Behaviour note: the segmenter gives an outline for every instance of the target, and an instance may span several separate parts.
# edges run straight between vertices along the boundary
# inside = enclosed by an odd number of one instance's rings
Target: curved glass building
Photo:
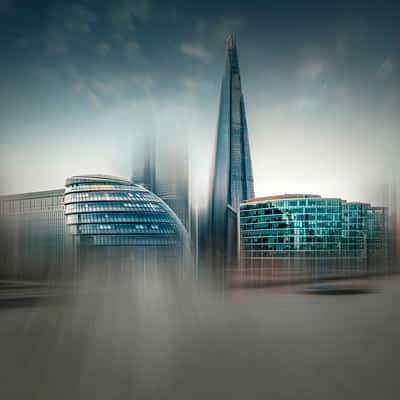
[[[110,246],[131,246],[188,247],[188,235],[182,223],[171,209],[156,195],[143,187],[126,180],[115,177],[102,175],[84,175],[67,178],[64,199],[64,206],[66,221],[71,233],[76,237],[81,245]]]

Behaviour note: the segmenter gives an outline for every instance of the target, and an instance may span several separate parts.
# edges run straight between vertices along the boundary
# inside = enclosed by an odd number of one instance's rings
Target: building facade
[[[33,280],[46,280],[73,279],[90,265],[103,266],[109,268],[141,266],[145,263],[160,266],[172,264],[182,267],[186,266],[189,244],[187,232],[179,219],[171,209],[156,195],[143,187],[120,178],[101,175],[86,175],[67,178],[65,189],[0,197],[2,248],[1,255],[4,266],[2,279]]]
[[[237,225],[237,218],[239,211],[240,203],[244,200],[254,197],[253,178],[245,110],[240,74],[237,49],[233,35],[227,38],[225,72],[222,83],[221,90],[216,142],[216,148],[210,194],[209,240],[210,262],[216,270],[236,265],[238,244],[237,237],[238,230]]]
[[[367,245],[368,223],[368,213],[370,209],[370,205],[366,203],[354,202],[348,202],[342,201],[342,224],[341,247],[341,256],[355,258],[365,260],[367,257]]]
[[[163,148],[162,152],[157,154],[157,145],[154,130],[150,130],[139,139],[136,137],[132,167],[132,177],[131,181],[135,184],[141,185],[155,194],[163,200],[176,214],[186,229],[190,237],[190,223],[191,209],[189,191],[189,167],[187,149],[187,143],[182,143],[182,137],[178,142],[177,138],[170,138],[170,144],[175,143],[167,149]]]
[[[157,177],[157,189],[155,192],[176,214],[190,235],[190,225],[191,207],[192,207],[189,194],[189,176],[187,154],[175,158],[176,161],[172,164],[168,171],[169,172],[168,176],[161,176],[160,173]]]
[[[371,207],[368,209],[367,250],[367,254],[370,259],[381,258],[387,258],[389,255],[389,213],[387,207]]]
[[[156,195],[143,187],[119,178],[98,175],[96,176],[76,176],[67,179],[64,199],[66,222],[70,229],[71,234],[77,236],[82,244],[88,245],[117,246],[121,245],[148,246],[187,246],[187,234],[183,225],[170,208]]]
[[[69,234],[64,215],[64,188],[60,189],[4,196],[0,197],[1,256],[2,260],[1,279],[24,280],[51,280],[69,276],[68,268],[74,261],[74,254],[73,237]]]
[[[156,149],[154,133],[151,129],[140,136],[135,138],[133,151],[132,168],[132,176],[131,181],[144,187],[152,192],[156,192]]]
[[[242,268],[268,268],[277,273],[282,272],[300,273],[307,272],[331,273],[335,271],[350,272],[365,270],[370,252],[383,252],[387,245],[386,239],[387,225],[387,210],[383,207],[372,207],[366,203],[347,202],[338,198],[323,198],[317,195],[294,194],[251,199],[241,204],[240,217],[240,258]]]

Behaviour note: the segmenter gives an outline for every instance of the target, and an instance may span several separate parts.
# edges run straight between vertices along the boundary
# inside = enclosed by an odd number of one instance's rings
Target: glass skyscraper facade
[[[368,245],[378,250],[387,247],[386,238],[387,223],[384,215],[388,213],[384,207],[372,207],[366,203],[347,202],[338,198],[325,198],[315,195],[301,195],[284,195],[252,199],[241,204],[240,215],[240,251],[241,265],[246,268],[270,267],[274,266],[278,269],[302,265],[315,266],[317,261],[322,268],[334,265],[354,267],[367,263]]]
[[[253,179],[245,109],[241,83],[237,49],[233,35],[227,38],[225,73],[222,81],[217,131],[215,159],[211,186],[210,215],[209,223],[210,231],[209,237],[210,241],[211,261],[214,267],[219,268],[235,265],[236,261],[238,244],[237,239],[237,216],[239,211],[240,203],[244,200],[254,197]]]

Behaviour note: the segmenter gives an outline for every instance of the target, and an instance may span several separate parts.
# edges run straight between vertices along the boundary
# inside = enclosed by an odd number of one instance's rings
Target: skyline
[[[385,205],[385,185],[398,184],[393,176],[398,169],[397,150],[400,144],[398,107],[400,103],[399,86],[399,27],[386,21],[398,18],[400,7],[392,2],[376,3],[356,7],[355,3],[322,6],[314,2],[305,2],[298,13],[285,14],[285,5],[271,4],[258,12],[255,1],[244,9],[237,2],[199,7],[170,2],[118,1],[112,8],[104,2],[97,5],[90,1],[62,2],[37,2],[37,13],[23,13],[16,8],[16,2],[8,1],[0,11],[2,38],[6,60],[0,68],[1,106],[1,161],[0,190],[3,194],[61,187],[67,176],[86,173],[106,173],[130,177],[130,150],[137,136],[150,129],[155,131],[159,147],[172,146],[183,136],[189,136],[195,181],[200,191],[207,189],[217,121],[219,83],[222,76],[225,38],[232,30],[236,33],[240,56],[256,196],[284,193],[313,193]],[[173,135],[175,139],[170,145],[165,139]],[[290,33],[284,26],[291,23]]]

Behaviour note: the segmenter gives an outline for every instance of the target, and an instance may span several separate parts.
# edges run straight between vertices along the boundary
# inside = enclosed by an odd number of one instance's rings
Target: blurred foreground
[[[73,290],[64,288],[63,296],[24,302],[0,301],[0,399],[261,399],[399,399],[400,385],[398,376],[400,325],[400,279],[397,275],[368,282],[376,289],[373,293],[341,296],[321,296],[304,292],[302,286],[234,290],[222,293],[208,288],[200,289],[184,279],[176,280],[164,275],[154,274],[139,282],[132,278],[107,280],[98,286],[91,281]]]

